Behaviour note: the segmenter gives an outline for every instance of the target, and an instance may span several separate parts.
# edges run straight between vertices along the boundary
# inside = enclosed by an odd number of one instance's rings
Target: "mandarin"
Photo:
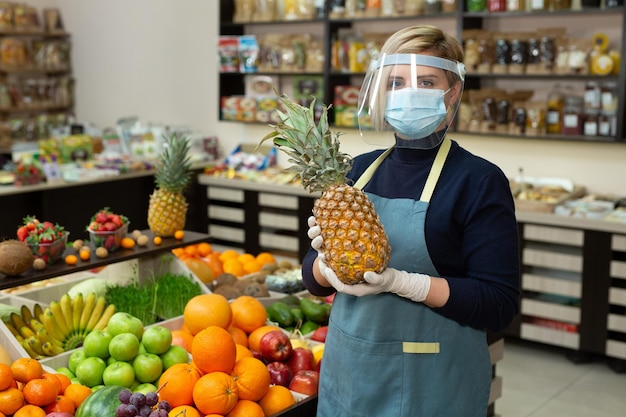
[[[0,362],[0,391],[9,388],[14,383],[14,379],[13,374],[9,365]]]
[[[196,406],[199,411],[205,414],[215,413],[225,415],[229,413],[234,407],[238,400],[238,393],[237,386],[232,376],[224,372],[217,371],[208,373],[202,376],[196,383],[193,390],[193,399]]]
[[[58,385],[54,381],[49,379],[40,378],[38,379],[33,379],[29,381],[23,386],[22,391],[24,395],[24,399],[30,404],[41,406],[45,406],[55,401],[58,394]]]
[[[77,410],[79,406],[80,406],[85,399],[92,393],[92,389],[79,383],[71,383],[65,390],[63,395],[73,401]]]
[[[44,411],[47,413],[58,412],[66,412],[70,414],[74,414],[76,410],[75,404],[73,400],[63,395],[58,395],[55,400],[51,403],[44,407]]]
[[[240,399],[235,406],[231,411],[226,417],[265,417],[265,414],[261,406],[257,403],[253,401]]]
[[[203,417],[197,409],[192,406],[186,405],[182,405],[184,406],[180,406],[172,408],[168,414],[168,417]]]
[[[6,415],[12,415],[24,405],[25,401],[23,393],[18,388],[11,387],[4,390],[0,391],[0,412]]]
[[[26,404],[17,411],[12,417],[45,417],[47,413],[41,408],[35,405],[30,404]]]
[[[17,382],[25,383],[33,379],[37,379],[42,378],[43,374],[43,368],[40,362],[35,359],[31,358],[20,357],[13,362],[10,367],[14,378]]]
[[[195,366],[203,373],[208,373],[216,371],[220,371],[229,373],[235,364],[236,356],[236,344],[233,338],[227,330],[218,326],[209,326],[195,335],[192,344],[192,355]]]

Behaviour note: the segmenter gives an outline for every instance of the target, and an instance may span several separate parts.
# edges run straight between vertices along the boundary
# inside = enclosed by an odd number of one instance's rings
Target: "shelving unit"
[[[467,11],[466,1],[458,2],[457,11],[450,13],[426,14],[412,16],[347,19],[336,19],[328,17],[328,12],[322,18],[305,21],[289,21],[233,23],[233,0],[220,0],[220,35],[243,35],[263,33],[273,30],[288,33],[301,33],[307,31],[317,33],[324,46],[324,69],[319,73],[299,75],[321,76],[324,84],[323,103],[328,104],[333,103],[335,85],[360,85],[363,73],[334,72],[330,62],[332,43],[341,29],[355,29],[391,33],[400,27],[419,23],[436,25],[447,31],[454,33],[460,39],[464,29],[486,28],[498,21],[506,26],[515,21],[521,21],[529,31],[535,30],[536,21],[541,20],[541,25],[551,24],[565,26],[570,19],[589,19],[591,23],[582,22],[583,27],[587,24],[590,30],[600,30],[606,23],[595,24],[592,22],[616,22],[621,35],[619,39],[623,38],[626,17],[622,7],[594,9],[577,9],[556,11],[483,12],[477,13]],[[619,75],[607,76],[579,75],[560,75],[468,74],[465,86],[466,91],[500,83],[527,85],[529,80],[535,84],[546,87],[558,82],[570,82],[582,88],[587,81],[613,81],[617,83],[618,105],[616,131],[615,137],[587,136],[574,136],[558,134],[548,134],[539,136],[492,133],[479,133],[483,135],[511,138],[538,138],[554,140],[624,143],[626,134],[623,126],[626,119],[626,59],[621,59]],[[235,73],[220,73],[220,98],[228,96],[245,94],[244,76],[251,74]],[[270,75],[278,77],[282,82],[296,74],[290,73],[270,72],[272,73],[255,73],[259,75]],[[622,57],[626,56],[626,42],[622,42],[619,48]],[[330,121],[334,123],[334,114],[332,108],[329,113]],[[559,23],[553,24],[555,18],[559,18]],[[225,120],[221,113],[220,120]]]

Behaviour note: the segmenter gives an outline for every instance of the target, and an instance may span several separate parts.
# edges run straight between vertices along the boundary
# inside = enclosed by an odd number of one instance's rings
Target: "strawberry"
[[[25,241],[29,234],[29,230],[27,226],[22,226],[18,228],[17,233],[17,238],[21,241]]]
[[[114,214],[110,216],[110,221],[115,224],[116,224],[117,228],[122,227],[124,223],[122,217],[122,216]]]
[[[114,231],[118,229],[118,227],[115,223],[111,222],[106,222],[103,226],[103,230],[108,231]]]
[[[94,220],[98,223],[103,224],[107,222],[108,220],[108,213],[105,211],[100,211],[95,215],[95,219]]]

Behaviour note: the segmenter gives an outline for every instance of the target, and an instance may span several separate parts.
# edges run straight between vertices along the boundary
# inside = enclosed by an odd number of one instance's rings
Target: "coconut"
[[[29,247],[24,243],[14,239],[6,240],[0,243],[0,273],[10,276],[20,275],[30,269],[33,265],[34,257]]]

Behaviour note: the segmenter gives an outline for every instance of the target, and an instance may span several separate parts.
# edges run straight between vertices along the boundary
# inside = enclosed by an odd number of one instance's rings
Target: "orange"
[[[192,257],[194,257],[198,256],[198,252],[197,247],[194,243],[194,245],[189,245],[184,247],[184,250],[186,254]]]
[[[70,254],[65,257],[65,261],[67,265],[76,265],[78,261],[78,257],[76,255]]]
[[[243,276],[244,274],[243,264],[237,259],[228,259],[223,262],[223,269],[224,273],[228,273],[233,275],[239,277]]]
[[[187,405],[182,405],[184,406],[180,406],[172,408],[168,414],[169,417],[203,417],[198,411],[197,409],[191,406]]]
[[[14,380],[13,374],[9,365],[2,363],[0,365],[0,391],[10,387],[13,384]]]
[[[249,274],[257,272],[261,270],[262,266],[259,262],[255,260],[252,260],[247,262],[243,263],[243,269],[245,273],[245,274]]]
[[[261,406],[257,403],[253,401],[240,399],[235,406],[231,412],[225,417],[265,417],[265,414]]]
[[[237,257],[237,259],[240,263],[244,264],[251,261],[255,261],[256,260],[255,256],[249,253],[243,253]]]
[[[260,252],[256,257],[256,261],[258,262],[262,265],[264,265],[272,263],[276,263],[276,260],[272,254],[268,252]]]
[[[236,362],[231,374],[233,377],[237,386],[239,398],[244,400],[259,401],[268,392],[271,381],[270,375],[266,365],[260,360],[253,357],[245,357]]]
[[[160,400],[167,400],[172,407],[184,405],[193,405],[193,387],[200,377],[200,372],[194,366],[184,363],[179,363],[172,366],[163,372],[158,381],[159,395]]]
[[[238,297],[230,303],[230,305],[232,312],[232,325],[241,329],[247,333],[250,333],[254,330],[264,325],[267,319],[267,312],[263,304],[257,298],[247,295],[243,295]]]
[[[178,345],[183,347],[189,352],[191,352],[191,346],[194,336],[190,333],[186,331],[182,330],[171,330],[172,338],[172,345]]]
[[[125,237],[121,239],[120,243],[121,247],[126,249],[130,249],[134,248],[136,243],[134,239],[130,237]]]
[[[229,259],[237,259],[239,255],[240,254],[236,251],[232,249],[228,249],[224,251],[219,255],[219,261],[224,262]]]
[[[197,244],[197,251],[199,256],[204,257],[208,256],[212,251],[212,248],[210,244],[206,242],[202,242]]]
[[[264,397],[258,402],[267,416],[274,414],[287,408],[295,404],[296,402],[295,398],[289,389],[281,385],[272,385],[268,390]]]
[[[196,296],[189,300],[185,306],[183,314],[183,320],[185,325],[189,330],[192,335],[195,335],[206,327],[213,326],[218,326],[225,329],[229,327],[232,317],[232,311],[229,302],[223,295],[210,293],[212,294],[201,294]]]
[[[11,415],[13,414],[24,405],[25,402],[23,394],[18,388],[10,387],[0,392],[0,412],[6,415]]]
[[[91,256],[91,251],[88,246],[83,248],[81,248],[79,252],[79,257],[80,259],[85,261],[90,260]]]
[[[214,413],[226,415],[233,409],[238,400],[238,395],[237,386],[233,377],[227,373],[223,372],[211,372],[202,376],[196,383],[193,390],[193,400],[198,410],[202,413],[207,414]]]
[[[39,406],[45,406],[55,401],[58,394],[58,387],[56,383],[49,379],[40,378],[38,379],[33,379],[29,381],[23,386],[22,391],[25,399],[27,403]]]
[[[248,343],[247,338],[248,340],[248,337],[245,331],[244,331],[240,328],[233,325],[232,325],[227,329],[232,336],[236,343],[241,345],[247,347]]]
[[[236,344],[236,354],[235,363],[236,363],[241,359],[245,357],[254,357],[253,353],[246,347],[243,346],[239,344]]]
[[[174,238],[178,240],[182,240],[183,239],[185,234],[183,230],[176,230],[174,234]]]
[[[55,400],[51,403],[44,407],[44,411],[47,413],[56,412],[66,412],[71,414],[75,413],[76,408],[75,404],[72,399],[69,398],[62,395],[58,395]]]
[[[272,325],[265,325],[258,328],[251,332],[248,336],[248,348],[252,351],[260,352],[260,348],[259,344],[261,339],[267,332],[275,330],[281,330],[280,327]]]
[[[153,243],[157,246],[161,245],[162,243],[162,238],[159,236],[155,236],[153,239]]]
[[[17,359],[12,363],[10,367],[14,378],[17,382],[25,383],[33,379],[42,378],[43,374],[43,368],[40,362],[32,358],[28,358],[22,357]]]
[[[78,383],[72,383],[68,386],[67,386],[64,392],[64,396],[70,399],[74,402],[76,410],[82,403],[92,392],[91,388]]]
[[[18,410],[12,417],[45,417],[47,413],[41,408],[35,405],[27,404]]]
[[[208,373],[216,371],[220,371],[229,373],[232,369],[235,363],[236,357],[236,345],[234,340],[228,331],[223,328],[216,326],[209,326],[195,335],[192,345],[192,355],[194,363],[199,370],[204,373]]]

